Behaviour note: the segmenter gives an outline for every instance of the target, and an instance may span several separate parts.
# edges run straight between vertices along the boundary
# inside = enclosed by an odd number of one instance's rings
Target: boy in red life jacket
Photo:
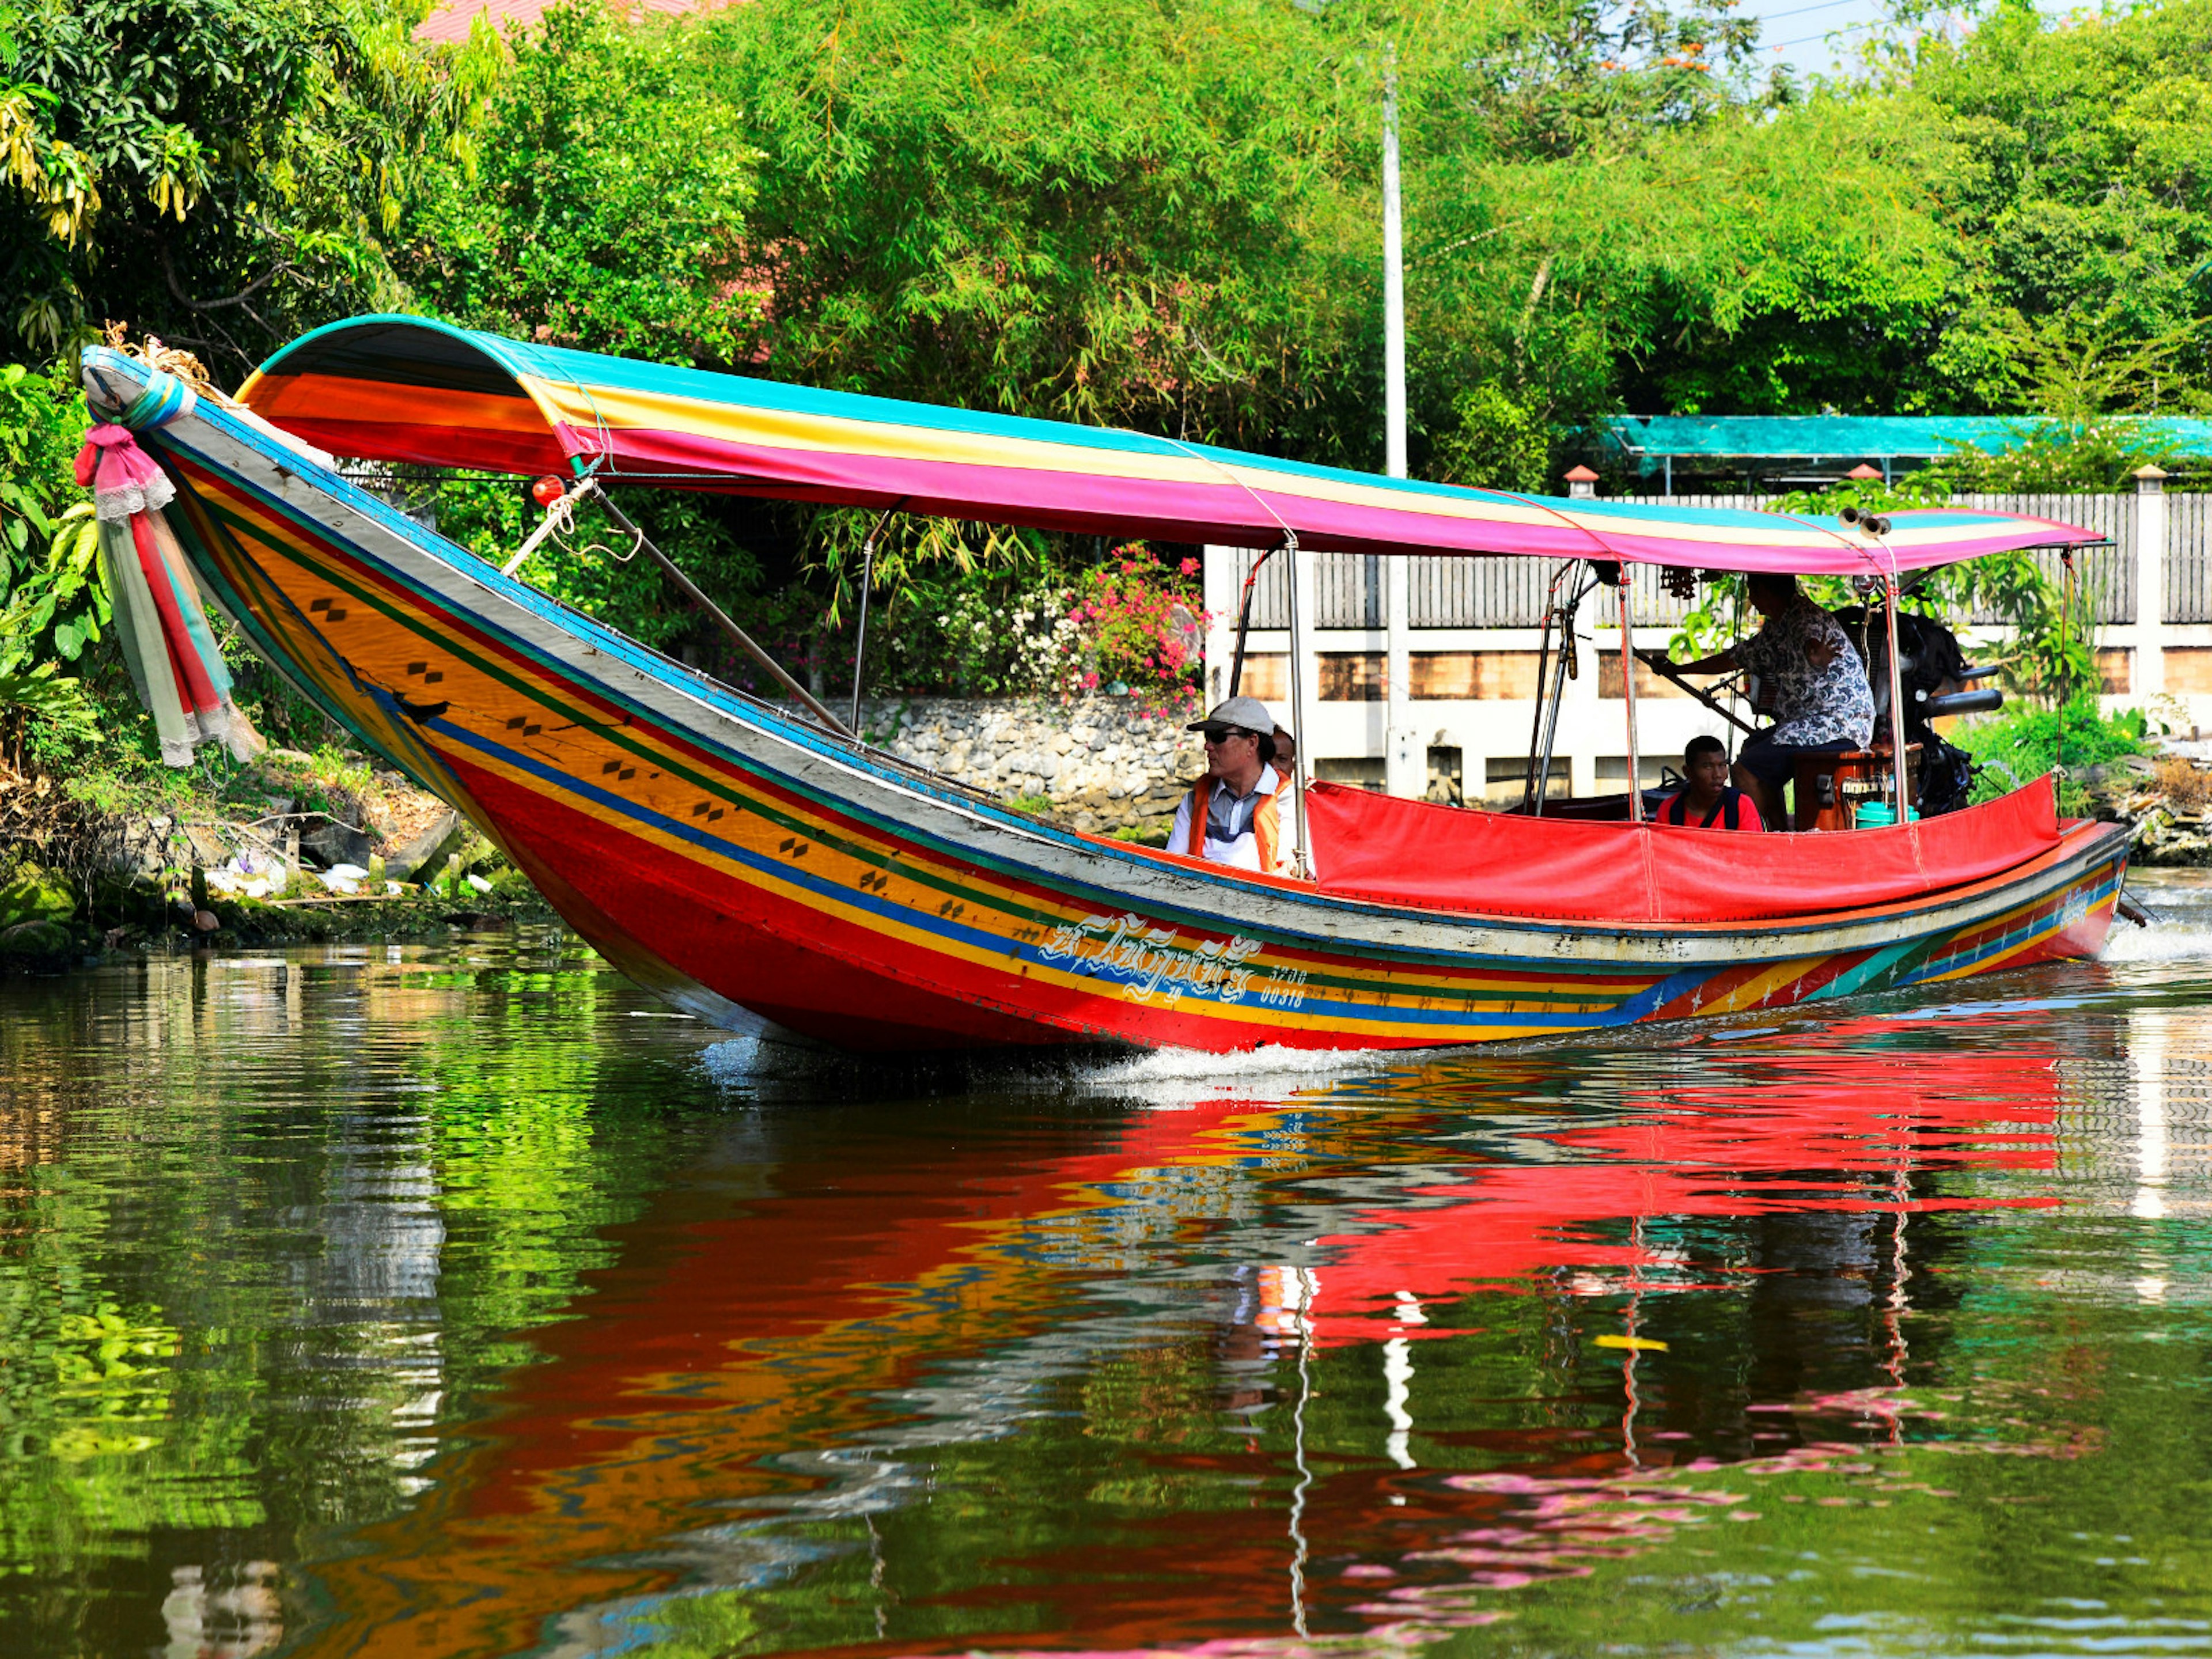
[[[1692,738],[1684,753],[1686,782],[1683,788],[1661,803],[1656,821],[1672,825],[1757,831],[1765,828],[1757,807],[1748,794],[1729,784],[1730,770],[1725,748],[1718,739],[1707,734]]]
[[[1179,805],[1167,846],[1172,851],[1249,870],[1273,872],[1278,869],[1282,850],[1282,823],[1278,800],[1282,781],[1273,763],[1275,758],[1274,720],[1261,702],[1250,696],[1235,696],[1219,704],[1202,720],[1186,728],[1204,733],[1208,770]]]

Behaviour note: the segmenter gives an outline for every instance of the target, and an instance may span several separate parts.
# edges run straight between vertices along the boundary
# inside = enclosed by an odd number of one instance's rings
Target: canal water
[[[2212,1638],[2212,885],[2137,878],[2164,920],[2105,961],[1767,1018],[1420,1059],[1158,1056],[885,1068],[760,1049],[666,1013],[559,933],[468,936],[441,945],[172,957],[0,990],[0,1654],[35,1656],[1180,1653],[2191,1654]]]

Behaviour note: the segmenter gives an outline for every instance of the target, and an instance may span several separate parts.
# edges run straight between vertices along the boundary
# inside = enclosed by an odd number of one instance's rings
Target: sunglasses
[[[1201,728],[1202,737],[1208,744],[1218,744],[1237,738],[1249,738],[1256,740],[1256,734],[1240,727],[1226,726],[1207,726]]]

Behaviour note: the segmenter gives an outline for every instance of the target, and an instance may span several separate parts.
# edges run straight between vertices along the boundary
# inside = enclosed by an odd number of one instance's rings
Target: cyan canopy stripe
[[[1587,557],[1680,567],[1856,575],[1930,566],[2018,548],[2099,541],[2096,532],[2024,515],[1939,509],[1894,514],[1893,532],[1880,544],[1830,518],[1532,495],[1393,478],[1127,431],[915,403],[515,341],[419,318],[376,314],[317,329],[271,357],[241,390],[240,399],[271,423],[334,453],[377,460],[514,472],[595,469],[606,479],[860,506],[1090,533],[1269,547],[1292,532],[1307,548],[1355,552]]]
[[[2018,447],[2055,423],[2035,416],[1618,416],[1608,423],[1608,432],[1623,450],[1654,467],[1660,458],[1842,463],[1886,458],[1919,460],[1948,456],[1968,446],[1991,454]],[[2212,421],[2181,416],[2110,417],[2147,446],[2193,456],[2212,455]]]

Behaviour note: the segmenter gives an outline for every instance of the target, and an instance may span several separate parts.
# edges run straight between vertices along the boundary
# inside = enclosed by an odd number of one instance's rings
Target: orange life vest
[[[1256,841],[1261,871],[1272,873],[1277,871],[1280,841],[1280,824],[1277,794],[1270,793],[1260,796],[1250,823],[1250,830]],[[1190,839],[1186,850],[1189,856],[1204,858],[1210,798],[1214,781],[1210,775],[1200,779],[1193,787]]]

